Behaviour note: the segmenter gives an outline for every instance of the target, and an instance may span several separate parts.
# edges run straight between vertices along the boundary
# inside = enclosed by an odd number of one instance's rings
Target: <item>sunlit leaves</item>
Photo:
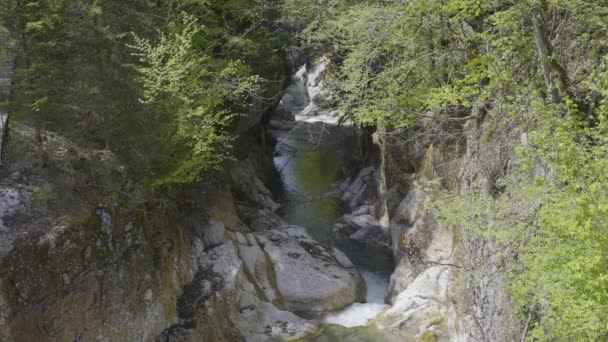
[[[197,38],[204,29],[193,16],[184,14],[181,29],[169,35],[161,34],[156,43],[136,36],[133,48],[141,63],[138,70],[141,75],[141,83],[144,89],[142,103],[161,106],[166,110],[173,110],[166,115],[176,116],[177,124],[177,132],[191,148],[191,154],[167,176],[157,181],[156,185],[171,183],[188,183],[198,178],[202,172],[211,168],[219,168],[225,159],[230,158],[230,147],[233,138],[227,129],[236,115],[230,108],[232,102],[240,103],[259,89],[260,77],[251,75],[250,69],[241,61],[225,61],[216,59],[198,50],[195,44]]]

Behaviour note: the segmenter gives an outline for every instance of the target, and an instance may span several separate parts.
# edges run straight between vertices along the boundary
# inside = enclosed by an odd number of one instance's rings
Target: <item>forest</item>
[[[465,244],[482,238],[492,242],[500,261],[500,271],[522,328],[522,341],[605,341],[608,337],[608,49],[608,0],[285,0],[0,0],[0,54],[16,58],[10,92],[0,108],[9,114],[10,127],[31,126],[35,145],[33,165],[50,178],[57,173],[72,179],[72,186],[92,202],[117,202],[121,208],[136,208],[198,182],[214,184],[242,152],[240,146],[247,137],[241,126],[245,117],[276,108],[295,68],[288,63],[289,47],[295,45],[311,54],[328,58],[323,87],[332,95],[327,104],[343,123],[348,122],[376,136],[383,164],[385,151],[419,143],[442,151],[442,163],[431,176],[416,183],[430,193],[430,206],[438,219]],[[463,188],[457,177],[474,154],[478,160],[477,171],[486,181]],[[55,134],[69,140],[76,150],[96,151],[83,159],[78,151],[61,158],[48,142]],[[61,198],[61,190],[44,190],[37,197]],[[5,144],[14,140],[11,127]]]

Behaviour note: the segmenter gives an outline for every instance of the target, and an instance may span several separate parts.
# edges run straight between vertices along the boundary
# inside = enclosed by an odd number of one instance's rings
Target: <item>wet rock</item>
[[[284,104],[284,101],[295,101],[289,98],[293,96],[289,94],[285,94],[283,99],[279,102],[279,104],[272,114],[272,118],[273,120],[284,121],[293,121],[295,120],[295,116],[293,112],[288,109]]]
[[[341,182],[339,186],[339,188],[341,192],[345,192],[348,188],[351,183],[352,180],[351,177],[348,177],[348,178]]]
[[[271,260],[275,275],[277,288],[282,296],[286,310],[308,314],[318,314],[322,312],[339,310],[354,302],[364,301],[365,284],[357,269],[343,267],[348,264],[346,256],[342,254],[337,256],[333,250],[320,245],[310,237],[304,228],[298,227],[292,227],[284,230],[268,232],[266,235],[270,241],[265,245],[264,250]]]
[[[303,48],[298,46],[291,46],[287,48],[287,57],[290,62],[292,66],[298,67],[306,63],[306,55]]]

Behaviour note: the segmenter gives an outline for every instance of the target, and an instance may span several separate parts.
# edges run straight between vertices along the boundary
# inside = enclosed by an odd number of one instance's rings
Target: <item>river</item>
[[[349,175],[353,167],[352,154],[355,138],[353,127],[336,125],[324,122],[312,122],[296,121],[284,128],[270,130],[278,142],[275,153],[274,163],[281,176],[281,186],[277,195],[282,206],[279,212],[288,223],[306,227],[310,234],[321,243],[334,246],[346,253],[365,279],[367,290],[366,303],[355,303],[339,312],[327,314],[323,319],[324,323],[336,325],[314,339],[321,341],[330,340],[338,334],[343,340],[362,341],[377,341],[379,335],[375,333],[369,334],[370,328],[351,328],[364,326],[374,317],[386,308],[385,299],[393,266],[392,254],[385,249],[355,242],[342,234],[333,231],[334,224],[339,221],[342,216],[350,211],[338,198],[328,195],[338,183]],[[298,78],[294,76],[294,83],[287,90],[290,111],[300,111],[307,106],[306,93],[298,83]],[[366,340],[367,335],[375,337]],[[346,336],[357,337],[352,339]]]

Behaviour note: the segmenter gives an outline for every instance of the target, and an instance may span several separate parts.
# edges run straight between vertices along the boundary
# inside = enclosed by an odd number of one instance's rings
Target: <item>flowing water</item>
[[[370,320],[387,307],[384,302],[388,286],[389,278],[393,268],[392,257],[388,251],[355,242],[340,234],[333,232],[333,225],[340,220],[341,216],[350,211],[338,198],[327,195],[348,172],[348,164],[354,141],[353,127],[343,127],[321,122],[295,122],[293,129],[277,130],[271,131],[278,141],[274,160],[276,168],[280,171],[283,187],[280,199],[282,206],[280,213],[288,223],[306,227],[312,236],[320,242],[329,245],[335,246],[345,252],[360,271],[365,280],[367,288],[366,303],[356,303],[339,312],[328,314],[324,319],[324,323],[340,325],[346,328],[365,326]],[[289,108],[300,110],[307,105],[306,94],[301,85],[293,84],[288,89]],[[365,337],[369,330],[357,328],[360,333],[352,336]],[[334,327],[327,331],[344,335],[344,331]],[[332,333],[324,333],[320,338],[324,337],[330,338]],[[345,338],[344,340],[363,341],[367,340]],[[347,335],[354,332],[347,329]]]

